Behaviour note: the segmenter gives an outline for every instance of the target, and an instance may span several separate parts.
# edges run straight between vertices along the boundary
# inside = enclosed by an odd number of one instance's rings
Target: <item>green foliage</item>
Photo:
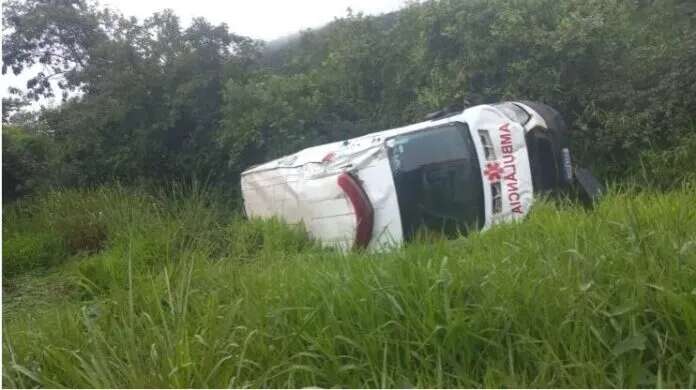
[[[100,252],[75,258],[76,266],[66,263],[55,271],[66,280],[80,278],[81,294],[56,289],[62,298],[50,306],[37,306],[24,299],[24,310],[9,301],[10,312],[4,313],[3,382],[7,387],[331,387],[693,387],[696,310],[693,281],[696,276],[695,189],[686,184],[680,189],[664,193],[613,190],[592,212],[570,204],[538,203],[525,222],[497,226],[486,232],[451,241],[416,242],[390,254],[342,253],[319,249],[297,232],[275,221],[247,221],[223,213],[210,196],[199,190],[167,189],[165,198],[112,187],[64,195],[114,205],[108,219],[114,219],[111,244]],[[37,201],[58,217],[58,203],[71,210],[72,204],[55,193],[50,201]],[[11,226],[32,226],[27,216]],[[25,283],[45,289],[38,277]],[[193,241],[185,232],[208,238]]]
[[[53,181],[67,186],[108,182],[115,178],[125,182],[198,178],[236,190],[239,173],[251,165],[316,144],[343,139],[423,119],[427,113],[455,103],[477,104],[508,99],[538,100],[559,109],[569,123],[575,156],[605,176],[621,177],[641,164],[636,156],[646,150],[658,152],[672,150],[688,134],[693,122],[696,49],[695,13],[684,0],[642,1],[471,0],[410,3],[398,12],[373,17],[350,13],[320,29],[308,30],[281,43],[273,42],[262,52],[262,44],[199,18],[185,29],[171,10],[157,13],[141,22],[84,1],[50,2],[33,0],[9,2],[4,11],[4,25],[12,32],[3,37],[4,71],[27,72],[33,64],[44,63],[49,71],[36,74],[29,83],[27,98],[54,94],[50,80],[58,80],[63,91],[80,91],[57,108],[43,112],[40,119],[48,125],[58,152],[51,170]]]
[[[9,387],[429,387],[694,387],[696,330],[696,220],[693,182],[696,37],[693,10],[685,0],[641,1],[472,0],[412,2],[396,13],[374,17],[352,14],[261,53],[259,43],[197,18],[185,29],[170,10],[139,22],[82,0],[58,1],[8,1],[3,10],[3,71],[24,72],[46,65],[29,79],[27,98],[54,95],[53,79],[61,90],[79,92],[62,105],[25,121],[4,111],[3,136],[3,196],[14,199],[54,184],[83,188],[48,191],[16,202],[3,209],[3,383]],[[426,113],[454,103],[482,103],[505,99],[535,99],[559,108],[571,126],[575,154],[608,176],[621,175],[670,192],[615,190],[592,212],[570,205],[538,204],[528,220],[449,242],[430,237],[389,254],[341,253],[320,248],[299,229],[274,221],[244,220],[233,213],[237,205],[198,186],[195,177],[226,189],[237,188],[239,173],[250,165],[309,146],[420,120]],[[130,183],[183,179],[190,184],[160,189],[86,186],[118,179]],[[7,100],[12,111],[23,102]]]
[[[434,1],[412,4],[394,14],[372,17],[351,14],[318,31],[306,32],[286,49],[268,49],[273,71],[259,76],[263,80],[278,78],[277,71],[287,82],[302,83],[312,91],[313,110],[301,110],[303,104],[277,82],[268,84],[273,93],[288,97],[282,113],[293,120],[282,123],[282,134],[309,135],[316,143],[336,140],[422,119],[426,113],[457,102],[483,103],[507,99],[529,99],[545,102],[559,109],[570,125],[576,155],[599,170],[604,175],[623,176],[626,169],[638,166],[636,150],[668,150],[675,147],[693,120],[694,95],[691,91],[696,79],[690,65],[694,60],[696,38],[693,13],[683,12],[680,1],[649,2],[529,0],[517,2],[501,1]],[[255,162],[286,153],[284,142],[274,139],[276,132],[264,131],[265,123],[239,127],[254,135],[236,146],[246,148],[249,154],[235,153],[233,158],[241,160],[253,155]],[[233,113],[234,122],[248,123],[248,117],[272,117],[273,109],[260,116],[256,113],[265,109],[259,100],[253,111],[245,108]],[[231,94],[226,94],[226,106],[239,107]],[[234,134],[234,125],[223,129],[224,134]],[[307,132],[307,123],[320,134]],[[250,89],[258,90],[259,81],[254,81]]]
[[[2,130],[2,142],[3,198],[5,202],[12,200],[46,186],[49,182],[48,177],[48,169],[53,153],[50,140],[47,136],[39,134],[35,136],[24,129],[5,124]]]
[[[231,153],[231,160],[240,164],[234,167],[240,171],[250,162],[261,162],[261,160],[253,161],[268,155],[278,156],[293,153],[301,147],[314,143],[320,135],[311,125],[316,122],[317,97],[310,80],[304,76],[291,76],[285,77],[272,75],[255,82],[240,84],[234,80],[228,81],[224,93],[225,105],[223,109],[223,132],[219,134],[219,139]]]
[[[193,247],[204,247],[221,254],[228,245],[223,230],[209,229],[211,225],[232,212],[234,205],[226,204],[227,213],[218,209],[216,196],[195,183],[188,185],[179,184],[161,188],[156,192],[145,188],[127,189],[117,185],[92,189],[51,191],[30,199],[23,199],[5,208],[3,215],[3,264],[12,275],[38,268],[46,268],[68,261],[72,256],[89,258],[78,266],[87,280],[95,274],[97,279],[113,274],[116,281],[123,281],[121,277],[129,265],[126,259],[134,258],[139,270],[161,267],[163,263],[175,262]],[[100,285],[99,289],[108,289],[109,285]]]
[[[32,199],[23,199],[3,209],[3,267],[7,272],[16,273],[38,268],[46,268],[66,261],[72,255],[98,252],[107,246],[110,239],[117,238],[124,227],[131,223],[133,214],[144,218],[148,213],[148,204],[145,196],[132,191],[126,192],[122,187],[115,186],[91,190],[73,190],[51,191]]]
[[[4,237],[2,246],[3,278],[10,277],[23,272],[38,268],[49,267],[57,264],[67,256],[66,249],[60,237],[53,233],[47,232],[35,232],[12,235]]]
[[[66,185],[85,185],[117,179],[131,182],[141,178],[160,180],[179,178],[223,179],[226,158],[216,145],[214,134],[220,122],[222,88],[227,78],[243,76],[256,54],[256,42],[229,32],[226,24],[215,26],[202,19],[195,19],[189,27],[181,28],[178,17],[170,11],[155,14],[141,23],[84,1],[50,2],[32,0],[10,2],[4,9],[4,25],[12,31],[3,38],[3,74],[10,68],[15,72],[30,71],[30,66],[38,62],[45,64],[53,73],[38,73],[28,82],[29,96],[52,96],[54,87],[47,81],[54,78],[65,91],[73,90],[81,92],[55,109],[46,111],[43,115],[59,147],[58,165],[63,166],[60,182]]]
[[[314,246],[307,238],[305,231],[302,227],[290,228],[280,220],[274,219],[266,220],[254,219],[247,221],[239,219],[231,223],[226,231],[228,244],[227,253],[238,259],[247,261],[271,255],[283,257],[293,256],[299,253],[310,251]]]
[[[693,183],[696,38],[693,10],[685,0],[643,1],[469,0],[412,2],[396,13],[374,17],[352,14],[261,53],[261,44],[198,18],[185,29],[171,10],[137,21],[81,0],[57,1],[9,1],[3,9],[3,71],[26,72],[43,63],[43,71],[30,76],[27,98],[54,95],[53,79],[61,90],[79,92],[59,106],[26,120],[3,111],[3,130],[3,196],[11,200],[54,184],[82,188],[54,190],[16,201],[3,209],[3,383],[7,387],[643,387],[695,387],[696,303],[696,213]],[[299,227],[291,228],[278,221],[247,221],[234,214],[234,197],[213,195],[191,178],[236,189],[239,173],[250,165],[309,146],[420,120],[426,113],[456,102],[482,103],[505,99],[536,99],[558,108],[570,125],[576,155],[606,176],[626,176],[649,187],[672,188],[671,192],[615,190],[591,212],[572,205],[538,204],[527,220],[449,242],[431,236],[389,254],[341,253],[319,248]],[[188,184],[158,189],[88,186],[117,179],[127,183],[181,179]],[[23,102],[7,100],[12,111]]]
[[[641,165],[639,170],[634,175],[637,181],[644,181],[650,186],[664,189],[673,188],[678,186],[685,181],[693,183],[696,179],[696,134],[686,137],[675,147],[666,151],[660,151],[650,150],[646,151],[641,154]]]

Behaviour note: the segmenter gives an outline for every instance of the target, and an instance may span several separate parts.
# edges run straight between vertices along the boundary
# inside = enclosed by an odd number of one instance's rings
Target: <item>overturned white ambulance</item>
[[[565,124],[557,112],[544,104],[529,102],[505,102],[491,105],[481,105],[457,111],[442,110],[424,122],[369,134],[361,137],[313,147],[254,167],[243,172],[241,182],[245,211],[248,217],[278,217],[291,224],[303,224],[310,235],[327,245],[343,248],[365,248],[378,250],[396,246],[414,237],[420,229],[430,229],[453,235],[524,217],[534,202],[535,193],[559,190],[574,179],[569,152],[565,142]]]

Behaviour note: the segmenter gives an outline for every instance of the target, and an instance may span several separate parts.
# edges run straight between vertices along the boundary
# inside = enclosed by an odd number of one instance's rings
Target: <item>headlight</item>
[[[502,112],[511,120],[524,126],[532,117],[522,108],[513,103],[507,102],[492,105]]]

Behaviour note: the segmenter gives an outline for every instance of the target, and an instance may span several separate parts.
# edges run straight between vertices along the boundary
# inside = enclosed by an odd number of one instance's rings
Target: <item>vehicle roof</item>
[[[270,169],[295,167],[310,163],[320,163],[329,153],[346,152],[356,152],[380,146],[387,139],[399,135],[420,130],[426,128],[440,125],[456,121],[465,121],[465,117],[492,106],[486,105],[480,105],[468,108],[460,112],[445,117],[429,120],[395,128],[369,133],[362,136],[335,142],[309,147],[291,155],[284,156],[253,167],[243,172],[242,175]]]

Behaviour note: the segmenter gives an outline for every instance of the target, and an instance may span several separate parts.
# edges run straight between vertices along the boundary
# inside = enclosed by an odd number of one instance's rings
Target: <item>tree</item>
[[[30,134],[23,128],[5,123],[2,130],[2,172],[3,202],[8,202],[48,184],[48,168],[52,153],[50,139],[44,134]]]
[[[80,174],[68,179],[69,184],[81,185],[118,178],[125,181],[143,177],[165,179],[193,176],[217,176],[227,154],[220,151],[214,136],[221,120],[220,109],[224,80],[233,77],[243,77],[258,57],[258,42],[229,32],[226,25],[213,25],[202,19],[195,19],[190,27],[183,29],[172,11],[163,11],[141,22],[82,1],[31,1],[9,3],[4,14],[4,21],[11,32],[5,36],[4,71],[33,71],[36,63],[44,64],[48,70],[36,73],[28,84],[28,95],[34,98],[53,95],[56,87],[65,91],[74,90],[80,92],[71,98],[65,97],[63,106],[43,114],[59,143],[63,163],[74,168],[69,170]],[[51,82],[54,78],[61,81],[54,86]]]
[[[54,87],[52,83],[55,80],[60,88],[68,90],[80,88],[84,80],[79,76],[89,64],[106,60],[94,55],[97,48],[109,39],[108,35],[118,17],[107,10],[99,11],[92,5],[82,0],[10,0],[3,7],[3,26],[6,32],[3,36],[3,75],[10,70],[16,75],[24,71],[37,69],[36,65],[42,65],[27,82],[28,97],[35,99],[45,96],[54,96]]]

